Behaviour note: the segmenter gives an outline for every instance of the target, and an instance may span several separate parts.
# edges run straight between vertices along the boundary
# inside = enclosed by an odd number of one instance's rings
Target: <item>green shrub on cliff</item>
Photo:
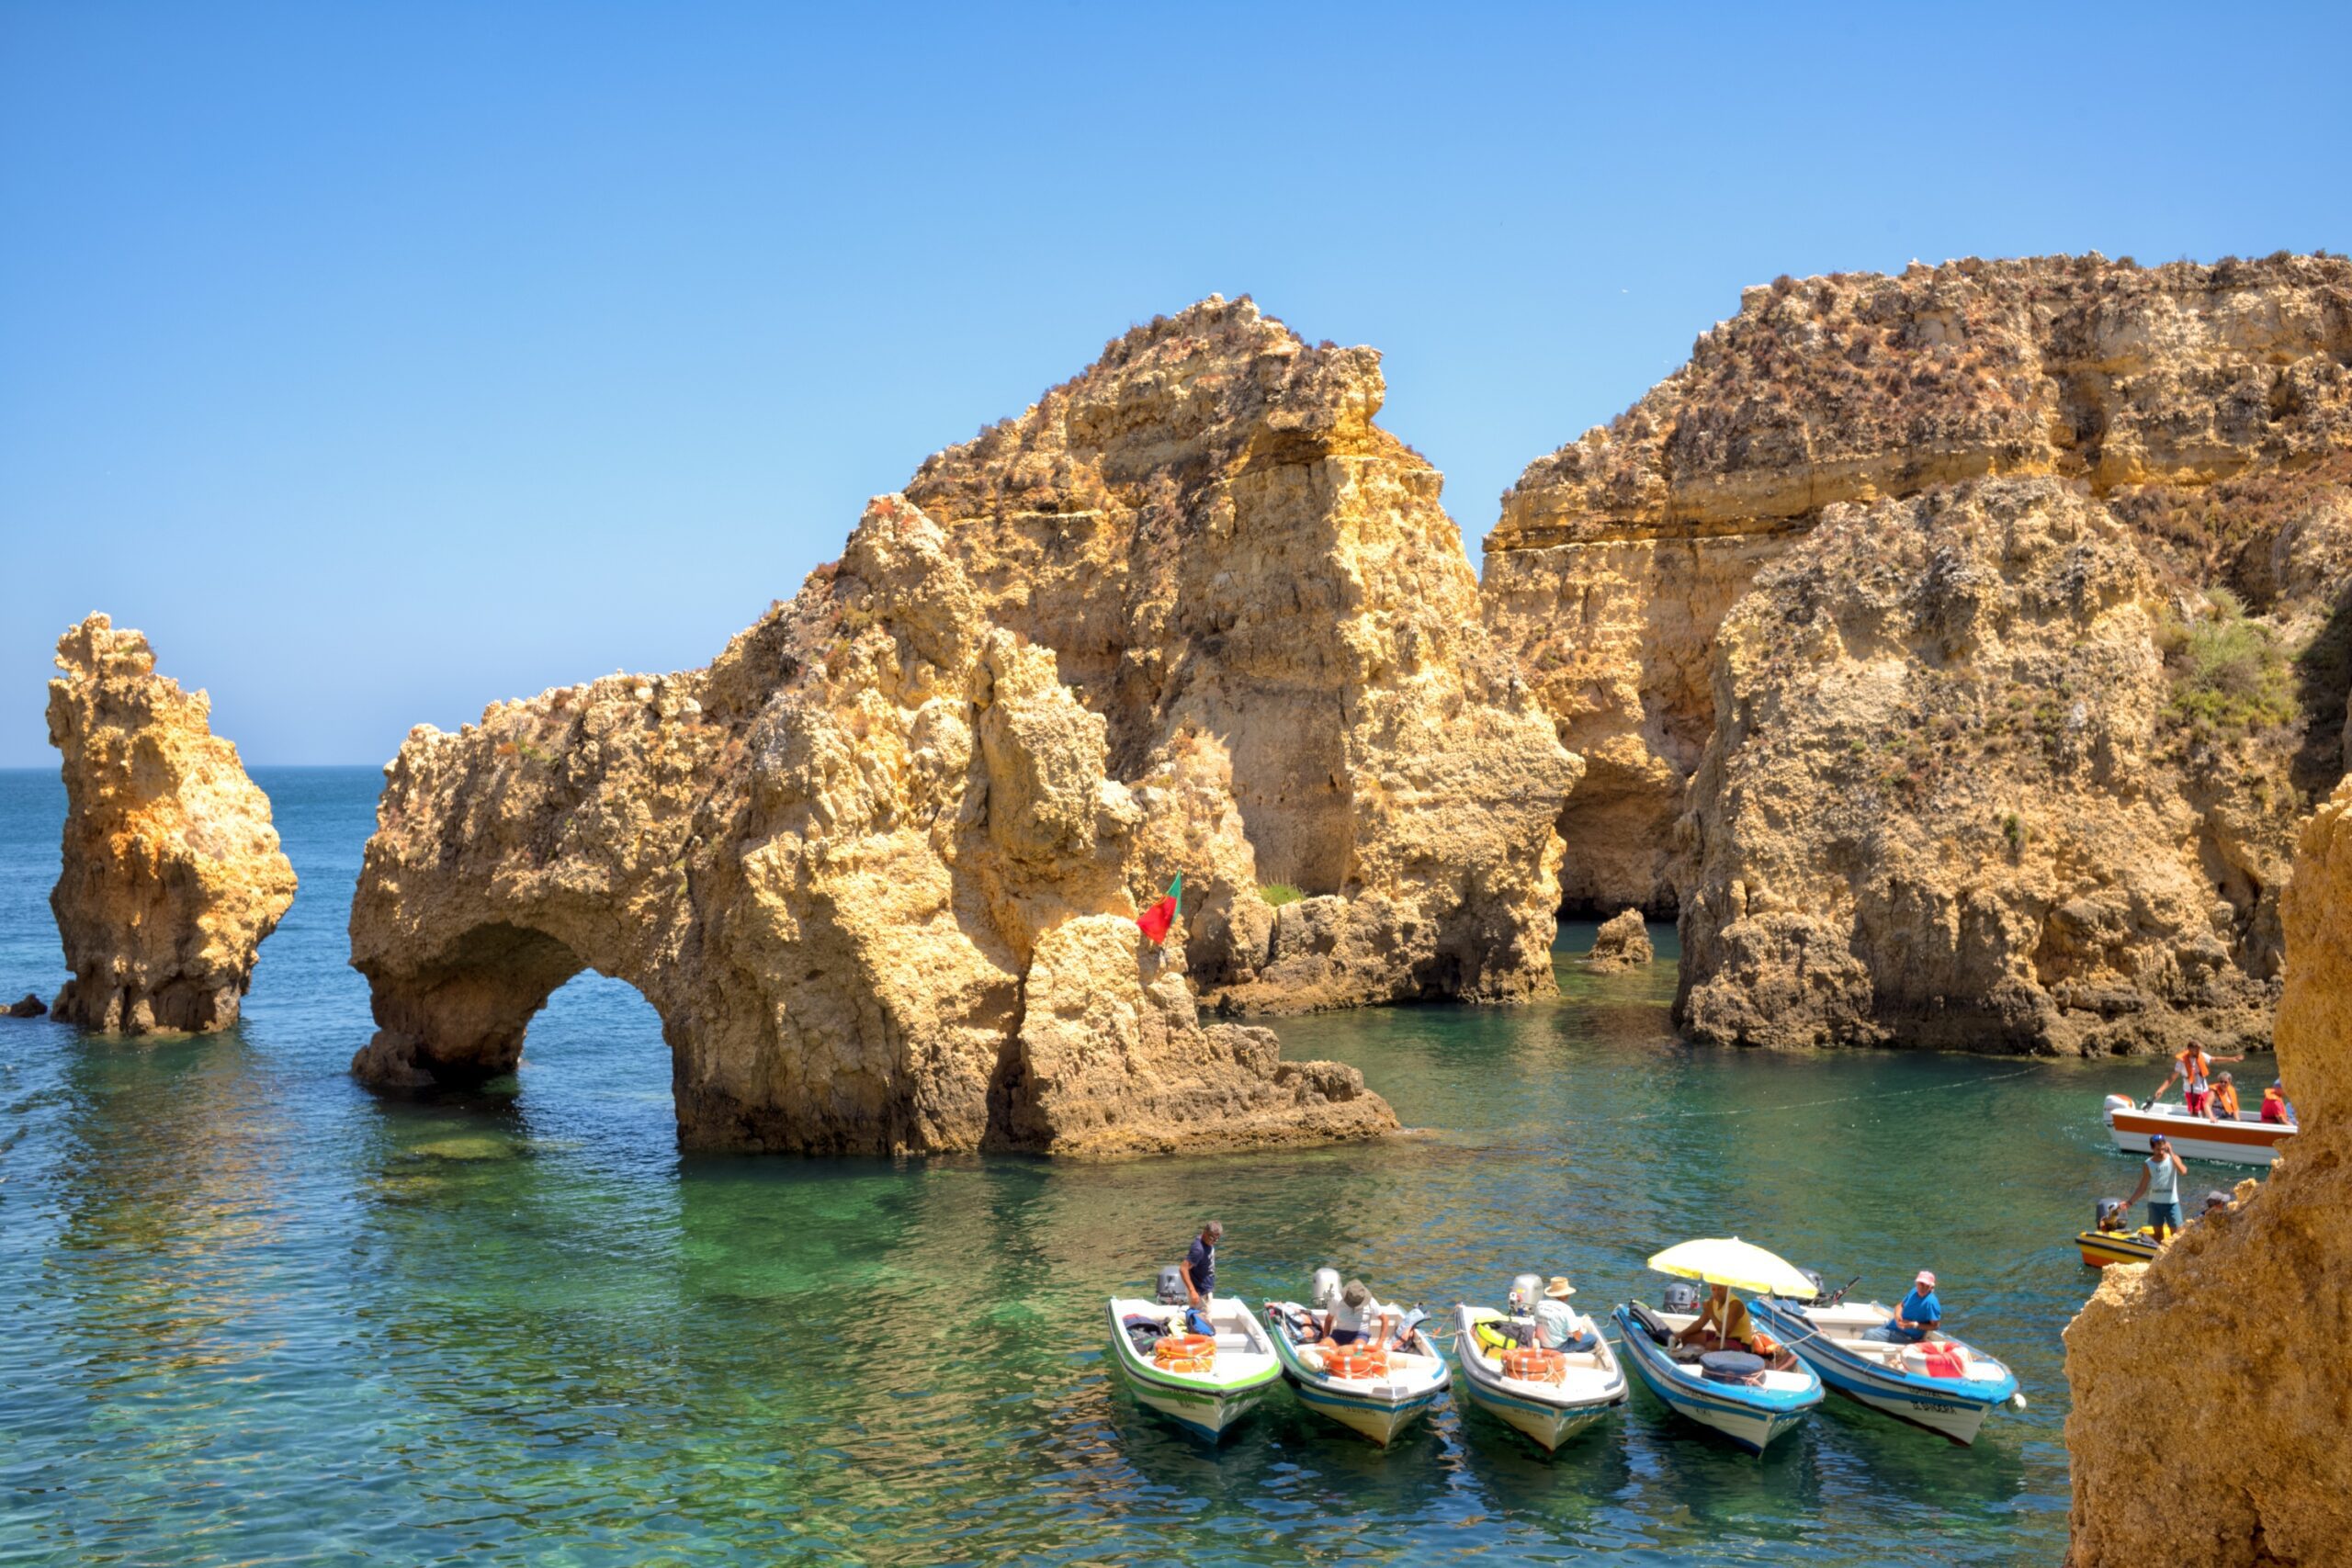
[[[1278,907],[1299,901],[1306,897],[1302,889],[1293,885],[1283,883],[1275,883],[1262,886],[1261,889],[1261,898],[1270,906]]]
[[[2290,720],[2297,713],[2287,660],[2269,627],[2247,615],[2242,601],[2225,589],[2210,592],[2211,614],[2188,622],[2173,621],[2159,629],[2159,645],[2166,652],[2174,684],[2170,711],[2203,737],[2234,737]]]

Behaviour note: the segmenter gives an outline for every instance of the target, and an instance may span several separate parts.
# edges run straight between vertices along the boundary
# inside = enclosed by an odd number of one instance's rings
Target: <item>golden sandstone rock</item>
[[[73,979],[54,999],[56,1019],[119,1033],[212,1031],[236,1022],[259,946],[291,904],[297,880],[273,828],[268,799],[243,772],[232,743],[209,732],[209,697],[157,674],[146,637],[96,613],[60,638],[47,710],[50,740],[61,750],[68,808],[62,837],[62,868],[51,900]]]
[[[1589,960],[1589,968],[1604,972],[1647,964],[1655,961],[1655,951],[1639,909],[1627,909],[1600,925]]]
[[[2278,1066],[2302,1121],[2264,1181],[2242,1181],[2231,1208],[2194,1223],[2150,1265],[2109,1267],[2098,1291],[2064,1333],[2072,1407],[2064,1428],[2074,1484],[2072,1568],[2245,1568],[2344,1562],[2352,1541],[2352,783],[2347,783],[2304,826],[2285,906],[2287,972],[2277,1027]]]
[[[1562,808],[1565,899],[1682,914],[1682,1023],[1696,1037],[1738,1043],[1902,1043],[2009,1050],[2136,1050],[2191,1038],[2262,1042],[2278,966],[2278,898],[2295,817],[2342,772],[2352,618],[2352,263],[2289,256],[2144,269],[2092,257],[1917,265],[1897,277],[1846,274],[1748,290],[1739,315],[1700,338],[1690,361],[1617,421],[1529,467],[1487,542],[1485,613],[1590,772]]]
[[[873,502],[842,555],[701,670],[663,677],[616,676],[493,706],[458,736],[420,727],[392,762],[352,910],[353,962],[369,980],[379,1033],[352,1064],[362,1079],[389,1088],[481,1080],[514,1068],[528,1021],[556,987],[584,967],[630,981],[653,1003],[671,1047],[680,1137],[690,1147],[853,1153],[1014,1148],[1090,1155],[1223,1148],[1365,1136],[1395,1129],[1395,1117],[1351,1067],[1282,1062],[1264,1031],[1198,1024],[1182,972],[1141,941],[1130,891],[1167,869],[1141,863],[1149,809],[1106,773],[1108,725],[1058,680],[1052,653],[995,621],[942,528],[902,496]]]

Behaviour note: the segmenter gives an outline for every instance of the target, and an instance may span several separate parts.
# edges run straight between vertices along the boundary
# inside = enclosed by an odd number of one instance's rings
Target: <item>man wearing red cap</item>
[[[1865,1332],[1863,1337],[1892,1343],[1905,1344],[1919,1342],[1939,1325],[1942,1314],[1935,1291],[1936,1278],[1932,1270],[1920,1270],[1910,1292],[1902,1300],[1889,1322]]]

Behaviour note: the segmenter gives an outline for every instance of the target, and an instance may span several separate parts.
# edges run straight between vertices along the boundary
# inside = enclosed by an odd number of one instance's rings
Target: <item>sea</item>
[[[1018,1156],[838,1159],[683,1156],[675,1146],[667,1053],[651,1009],[625,983],[582,976],[532,1023],[519,1073],[481,1094],[423,1103],[376,1099],[345,1074],[371,1030],[365,983],[347,966],[346,914],[381,775],[361,769],[259,770],[301,891],[263,951],[241,1025],[215,1037],[123,1042],[43,1021],[0,1021],[0,1565],[1183,1563],[2056,1564],[2069,1504],[2062,1329],[2097,1282],[2069,1241],[2136,1173],[2100,1127],[2102,1096],[2154,1089],[2161,1066],[1879,1051],[1745,1052],[1679,1044],[1670,1027],[1675,933],[1657,926],[1657,964],[1610,976],[1587,972],[1590,924],[1562,925],[1556,999],[1509,1009],[1428,1004],[1280,1021],[1286,1053],[1352,1063],[1414,1133],[1351,1148],[1073,1166]],[[1278,1395],[1214,1450],[1137,1405],[1107,1359],[1104,1299],[1148,1289],[1208,1217],[1225,1224],[1219,1288],[1250,1300],[1298,1296],[1327,1264],[1400,1303],[1498,1303],[1516,1272],[1567,1273],[1585,1309],[1660,1295],[1647,1256],[1691,1235],[1741,1235],[1884,1302],[1933,1267],[1951,1330],[2011,1363],[2027,1395],[1967,1450],[1837,1399],[1759,1459],[1670,1416],[1645,1393],[1552,1457],[1456,1399],[1385,1452]],[[0,992],[51,997],[65,973],[49,910],[64,798],[54,773],[0,773]],[[2233,1184],[2233,1168],[2192,1167],[2195,1190]]]

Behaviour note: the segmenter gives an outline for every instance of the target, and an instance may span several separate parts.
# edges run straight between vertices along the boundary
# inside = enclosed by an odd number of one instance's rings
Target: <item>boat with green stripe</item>
[[[1142,1298],[1112,1298],[1107,1305],[1112,1357],[1139,1403],[1209,1442],[1218,1441],[1261,1403],[1282,1380],[1282,1367],[1271,1337],[1242,1301],[1227,1297],[1211,1297],[1206,1314],[1216,1331],[1205,1366],[1191,1367],[1181,1358],[1175,1366],[1146,1347],[1184,1332],[1185,1308]]]
[[[1422,1329],[1415,1325],[1404,1347],[1371,1353],[1365,1358],[1370,1364],[1359,1371],[1350,1359],[1333,1354],[1343,1348],[1327,1345],[1317,1331],[1309,1309],[1296,1303],[1266,1303],[1271,1333],[1283,1375],[1303,1404],[1386,1448],[1446,1392],[1450,1379],[1443,1355]]]

